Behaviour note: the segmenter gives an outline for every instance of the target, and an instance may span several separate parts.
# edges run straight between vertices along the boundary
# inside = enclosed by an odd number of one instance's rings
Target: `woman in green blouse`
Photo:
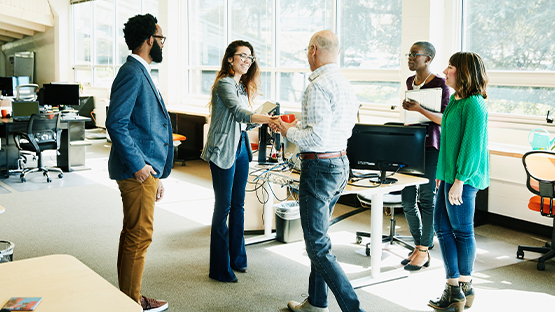
[[[455,90],[442,116],[442,129],[436,179],[438,191],[434,215],[434,228],[438,238],[446,272],[446,287],[441,297],[435,300],[430,300],[429,305],[437,309],[446,309],[452,307],[457,311],[463,311],[464,307],[470,307],[474,299],[474,293],[471,282],[471,278],[476,252],[476,246],[473,223],[475,208],[475,198],[478,190],[486,188],[489,184],[488,132],[487,126],[486,87],[488,80],[483,62],[479,55],[469,52],[457,52],[450,58],[449,65],[444,72],[447,85]]]

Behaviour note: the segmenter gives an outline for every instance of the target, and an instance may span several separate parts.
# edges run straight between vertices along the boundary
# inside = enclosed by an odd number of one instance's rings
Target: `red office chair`
[[[552,241],[546,243],[543,247],[523,246],[518,246],[517,258],[524,259],[524,250],[545,254],[538,259],[537,270],[545,270],[545,260],[555,257],[555,250],[554,246],[555,240],[555,223],[553,201],[555,194],[555,152],[541,150],[527,152],[522,159],[527,176],[527,186],[530,191],[536,195],[531,198],[528,205],[529,209],[539,212],[543,216],[553,218],[553,224]]]
[[[174,147],[174,162],[181,162],[182,164],[182,166],[186,166],[186,164],[185,160],[183,160],[177,159],[178,153],[178,147],[181,143],[181,142],[186,140],[186,136],[180,134],[172,133],[173,137]],[[172,163],[172,167],[173,169],[173,165]]]

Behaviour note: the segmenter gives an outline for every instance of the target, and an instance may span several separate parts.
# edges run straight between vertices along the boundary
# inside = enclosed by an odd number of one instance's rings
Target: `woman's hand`
[[[463,188],[464,184],[461,180],[455,179],[455,181],[451,188],[450,188],[448,196],[449,196],[449,201],[451,205],[460,205],[463,203],[462,198]]]
[[[251,115],[251,121],[252,123],[263,124],[267,124],[271,122],[271,121],[279,118],[279,116],[271,116],[267,114],[261,114],[255,113]]]
[[[402,107],[406,110],[411,111],[415,111],[420,112],[422,108],[419,103],[419,102],[412,100],[408,100],[410,101],[403,100],[403,102]]]

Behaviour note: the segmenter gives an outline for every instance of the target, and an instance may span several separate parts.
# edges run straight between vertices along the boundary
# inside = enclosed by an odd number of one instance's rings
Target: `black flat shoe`
[[[247,267],[243,267],[245,268],[232,268],[233,270],[241,273],[246,273],[247,271]]]
[[[407,258],[403,260],[402,259],[401,264],[404,266],[410,263],[411,261],[411,260]]]

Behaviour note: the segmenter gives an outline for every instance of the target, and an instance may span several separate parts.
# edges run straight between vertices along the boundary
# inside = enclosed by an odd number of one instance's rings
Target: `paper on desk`
[[[430,111],[437,112],[441,112],[442,88],[426,88],[428,89],[413,90],[409,90],[405,91],[405,100],[413,100],[418,102],[421,106]],[[401,118],[405,124],[414,124],[426,122],[430,121],[427,117],[417,112],[412,111],[408,111],[403,109],[401,112]]]

